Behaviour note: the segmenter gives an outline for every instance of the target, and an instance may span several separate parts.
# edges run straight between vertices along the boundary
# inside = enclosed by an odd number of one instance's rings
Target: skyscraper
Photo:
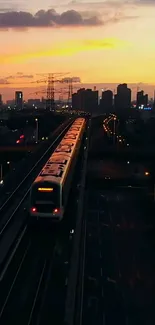
[[[122,110],[129,109],[131,108],[131,89],[127,87],[127,84],[123,83],[125,84],[122,84],[118,85],[117,90],[117,94],[115,96],[115,105],[116,111],[118,111],[122,112]]]
[[[100,108],[101,112],[106,113],[112,112],[113,102],[113,92],[111,90],[107,90],[103,92],[102,93],[102,97],[100,101]]]
[[[76,110],[81,110],[90,113],[96,112],[96,111],[98,107],[98,91],[90,89],[80,88],[77,92],[72,95],[72,108]]]
[[[15,94],[15,105],[17,109],[21,110],[23,107],[23,92],[19,91],[16,91]]]
[[[146,95],[148,94],[144,95],[144,91],[142,90],[138,92],[137,93],[137,108],[138,108],[142,105],[144,105],[144,107],[147,107],[148,103],[148,95]]]

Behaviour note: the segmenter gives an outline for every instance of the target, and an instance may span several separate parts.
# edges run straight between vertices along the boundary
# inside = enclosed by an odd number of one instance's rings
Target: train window
[[[74,135],[77,136],[79,134],[75,131],[71,131],[69,132],[68,132],[66,136]]]
[[[50,176],[61,177],[63,173],[64,169],[64,165],[62,164],[58,164],[54,163],[52,164],[48,167],[49,166],[45,166],[43,170],[41,171],[40,175],[43,176]]]
[[[62,145],[70,146],[73,146],[74,144],[74,143],[69,141],[69,140],[66,139],[61,142]]]
[[[49,169],[42,171],[40,175],[45,177],[46,176],[62,177],[63,171],[64,170],[56,169],[58,170],[51,169],[47,170]]]
[[[69,130],[71,131],[79,131],[81,129],[78,127],[74,127]]]
[[[53,157],[53,160],[52,158],[51,163],[53,163],[64,164],[64,166],[67,162],[67,159],[64,159],[60,157]]]
[[[71,144],[63,144],[65,145],[62,144],[61,146],[61,143],[57,149],[60,150],[58,149],[70,150],[71,148]]]
[[[71,147],[65,146],[63,146],[57,149],[56,148],[56,152],[71,152]]]
[[[76,135],[70,134],[72,135],[67,135],[63,138],[66,139],[76,139]]]
[[[59,204],[60,198],[60,187],[55,184],[46,184],[44,183],[40,184],[39,182],[39,186],[36,184],[33,186],[31,196],[31,204],[34,205],[45,203],[47,204],[51,204],[52,206],[52,208],[59,207],[60,203]],[[53,188],[53,190],[52,192],[38,191],[38,188]]]

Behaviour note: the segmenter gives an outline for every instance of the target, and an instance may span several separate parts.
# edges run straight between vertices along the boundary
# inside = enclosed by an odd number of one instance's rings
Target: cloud
[[[93,6],[97,8],[102,6],[103,7],[108,5],[109,6],[114,6],[118,7],[118,5],[126,5],[141,4],[146,3],[151,4],[149,3],[155,4],[155,0],[106,0],[102,1],[71,1],[66,4],[66,5],[70,7],[70,6],[74,7],[72,6]]]
[[[6,78],[1,78],[0,81],[0,85],[6,85],[10,84],[7,80]]]
[[[15,75],[11,75],[5,78],[8,80],[9,79],[23,79],[21,78],[26,79],[32,79],[34,76],[30,74],[31,75],[26,75],[20,72],[19,72]]]
[[[104,12],[104,14],[99,13],[91,11],[87,11],[81,12],[74,10],[68,10],[60,14],[57,13],[54,9],[46,10],[40,10],[33,15],[31,13],[27,12],[20,11],[20,12],[15,11],[0,13],[0,30],[6,31],[10,28],[14,28],[15,30],[22,31],[28,28],[41,27],[50,27],[85,26],[99,26],[104,25],[108,23],[116,23],[120,21],[137,18],[137,16],[130,16],[126,15],[121,10],[120,12],[116,11],[112,13]]]
[[[113,38],[106,39],[100,40],[85,40],[84,42],[84,46],[85,48],[91,50],[98,49],[114,49],[122,47],[130,46],[131,44],[128,43],[128,42]]]
[[[66,77],[62,79],[64,83],[65,81],[67,83],[68,82],[69,83],[72,79],[72,82],[79,82],[80,84],[81,80],[79,77],[73,77],[75,76],[71,77]]]
[[[32,61],[33,62],[41,58],[50,58],[56,56],[70,56],[78,54],[80,52],[86,51],[99,50],[114,49],[127,47],[131,45],[130,43],[120,40],[116,38],[104,38],[106,39],[91,40],[93,39],[88,40],[84,40],[66,41],[61,41],[61,43],[54,46],[54,47],[44,51],[37,52],[25,52],[21,54],[14,54],[10,53],[6,55],[0,55],[0,60],[1,64],[17,63],[22,62],[28,61],[28,62]]]
[[[5,0],[5,1],[0,0],[0,12],[16,11],[19,10],[19,6],[21,8],[22,3],[21,3],[22,1],[20,0],[20,4],[19,2],[15,2],[14,0],[13,1],[9,0]]]
[[[75,10],[69,10],[59,14],[53,9],[51,9],[46,11],[44,10],[39,10],[36,14],[32,15],[30,12],[19,11],[6,12],[0,13],[0,28],[17,28],[40,27],[51,27],[72,26],[91,26],[102,25],[103,22],[97,16],[93,16],[86,18],[83,17],[82,14]]]
[[[155,0],[138,0],[133,3],[141,5],[148,5],[146,6],[151,5],[155,5]]]

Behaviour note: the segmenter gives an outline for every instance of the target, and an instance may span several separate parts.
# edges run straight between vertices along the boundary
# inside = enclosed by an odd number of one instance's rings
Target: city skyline
[[[2,98],[5,103],[8,100],[14,100],[15,98],[15,92],[18,91],[22,91],[23,93],[23,98],[24,100],[33,99],[38,99],[43,97],[46,98],[46,92],[45,90],[45,94],[38,90],[45,89],[46,91],[46,88],[42,86],[38,86],[38,88],[33,88],[34,92],[30,92],[33,90],[29,87],[23,88],[22,87],[16,88],[9,88],[9,94],[7,89],[5,88],[0,88],[0,94],[2,94]],[[99,84],[95,83],[89,84],[85,84],[81,83],[79,86],[79,84],[75,84],[75,88],[72,93],[77,92],[77,90],[81,88],[90,89],[94,90],[94,86],[99,92],[99,96],[101,96],[103,91],[107,90],[111,90],[113,92],[113,96],[116,92],[117,94],[117,86],[121,83],[111,84],[112,83],[106,84],[103,83]],[[149,99],[154,98],[155,85],[139,84],[127,84],[130,89],[131,87],[131,98],[132,100],[136,100],[137,92],[143,90],[146,94],[147,92]],[[68,98],[67,87],[68,87],[66,84],[66,91],[65,89],[63,98]],[[60,94],[56,92],[55,94],[55,98],[58,99]]]
[[[150,87],[150,96],[154,87],[148,84],[155,84],[154,70],[155,66],[154,58],[155,54],[155,47],[153,43],[153,36],[155,24],[153,13],[155,6],[155,1],[142,0],[128,1],[119,0],[103,1],[73,1],[69,2],[61,0],[57,1],[44,0],[44,7],[41,1],[34,0],[32,5],[30,1],[19,1],[9,0],[0,4],[0,27],[1,43],[0,66],[1,70],[0,83],[0,93],[4,94],[4,98],[12,98],[11,94],[14,89],[21,90],[27,85],[29,89],[31,81],[41,78],[36,73],[61,72],[70,72],[71,75],[79,76],[83,84],[90,84],[96,86],[96,84],[116,84],[125,82],[129,84],[134,83],[146,83],[145,91],[149,92],[146,88]],[[18,13],[21,9],[22,13]]]

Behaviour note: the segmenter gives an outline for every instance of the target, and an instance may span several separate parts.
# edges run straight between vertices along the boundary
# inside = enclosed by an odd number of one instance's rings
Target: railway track
[[[13,275],[9,281],[8,275],[6,278],[9,283],[7,291],[5,286],[5,297],[1,295],[0,314],[0,322],[3,324],[9,324],[13,322],[16,324],[31,324],[32,320],[34,317],[38,303],[41,298],[44,286],[47,276],[50,264],[53,259],[53,257],[56,247],[56,239],[54,234],[52,231],[52,239],[49,233],[47,241],[47,232],[41,235],[42,242],[40,242],[40,238],[35,236],[31,236],[27,232],[27,240],[24,239],[24,241],[21,254],[20,255],[21,246],[19,251],[17,252],[18,256],[17,265],[14,260],[15,265],[15,269],[11,268]],[[2,287],[4,288],[4,283],[2,283]],[[48,244],[51,248],[49,250]]]
[[[127,194],[127,201],[125,201],[125,195],[123,192],[118,195],[113,190],[109,191],[97,191],[89,188],[85,194],[85,206],[82,233],[83,233],[83,240],[81,243],[81,255],[79,273],[79,279],[77,289],[77,312],[75,316],[74,324],[82,325],[98,323],[96,324],[112,325],[115,323],[122,325],[150,324],[154,324],[153,307],[152,308],[153,298],[153,287],[155,291],[151,270],[153,270],[154,256],[151,257],[152,263],[146,255],[151,255],[151,247],[145,233],[151,229],[148,225],[148,220],[145,227],[146,215],[148,219],[148,210],[147,206],[143,207],[140,213],[136,210],[135,216],[133,212],[138,205],[138,198],[136,197],[135,203],[129,204],[129,194]],[[148,304],[142,297],[147,296]],[[121,206],[123,203],[123,211]],[[149,218],[151,222],[151,214]],[[151,281],[151,288],[149,282]]]
[[[51,153],[54,149],[58,142],[71,124],[73,123],[69,121],[69,123],[57,137],[43,155],[37,162],[16,189],[1,207],[0,210],[1,215],[0,226],[0,272],[2,269],[4,264],[8,263],[7,262],[8,255],[10,255],[10,251],[16,240],[18,236],[24,227],[27,221],[27,209],[25,212],[23,207],[27,206],[27,201],[32,183],[36,176],[39,172]]]
[[[19,234],[19,241],[12,251],[12,257],[9,253],[9,263],[5,263],[0,276],[0,290],[3,294],[0,295],[0,325],[13,323],[17,324],[30,325],[34,324],[41,325],[54,323],[55,324],[63,324],[63,320],[65,312],[65,303],[69,277],[70,261],[72,254],[72,250],[76,220],[77,206],[78,205],[77,196],[80,194],[77,186],[83,174],[83,150],[81,150],[75,171],[69,202],[63,221],[58,225],[52,225],[50,226],[39,224],[36,229],[29,228],[26,224]],[[19,217],[23,216],[23,211],[21,210]]]
[[[9,205],[12,204],[12,203],[17,195],[21,190],[23,186],[27,182],[28,182],[30,178],[31,180],[32,174],[36,169],[38,166],[40,170],[40,166],[42,162],[42,165],[48,159],[48,155],[52,154],[51,153],[52,148],[53,150],[54,145],[56,145],[66,131],[73,122],[74,121],[70,121],[64,127],[59,134],[50,145],[49,145],[47,149],[34,165],[31,169],[18,185],[8,198],[1,204],[0,209],[0,213],[1,215],[5,213],[8,208]],[[1,224],[0,226],[1,228]]]

